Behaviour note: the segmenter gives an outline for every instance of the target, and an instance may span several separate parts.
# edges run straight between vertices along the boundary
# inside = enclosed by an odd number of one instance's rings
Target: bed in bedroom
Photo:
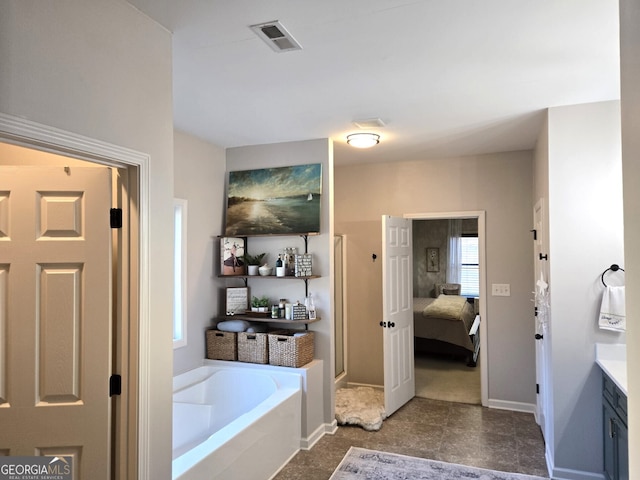
[[[435,298],[413,298],[414,322],[415,351],[429,353],[448,354],[456,356],[464,356],[469,366],[476,366],[480,346],[479,337],[480,316],[475,314],[473,303],[469,303],[465,297],[454,295],[446,295],[442,294]]]

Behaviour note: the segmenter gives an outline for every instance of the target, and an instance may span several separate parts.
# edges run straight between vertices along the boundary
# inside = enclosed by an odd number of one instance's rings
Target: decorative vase
[[[262,276],[268,276],[272,274],[273,269],[274,268],[266,265],[262,265],[264,266],[259,267],[259,274]]]

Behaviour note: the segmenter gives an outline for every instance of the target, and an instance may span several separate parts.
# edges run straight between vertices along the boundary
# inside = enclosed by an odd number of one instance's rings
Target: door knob
[[[540,340],[543,339],[543,335],[541,334],[535,334],[535,338],[536,340]]]
[[[386,322],[380,321],[380,326],[385,327],[386,327]]]
[[[389,328],[391,328],[395,327],[395,323],[393,322],[389,322]]]

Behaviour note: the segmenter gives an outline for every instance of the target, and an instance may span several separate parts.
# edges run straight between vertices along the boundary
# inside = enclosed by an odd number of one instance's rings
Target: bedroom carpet
[[[495,480],[542,480],[542,477],[503,472],[478,468],[395,454],[355,447],[351,447],[329,480],[368,480],[372,479],[401,480],[409,479],[416,480],[454,480],[458,479]]]
[[[341,388],[336,391],[335,398],[335,416],[339,425],[358,425],[368,431],[376,431],[381,428],[383,421],[386,416],[384,408],[384,394],[382,390],[376,390],[370,387],[352,387],[350,388]]]
[[[455,361],[450,360],[446,357],[420,354],[415,356],[415,372],[416,396],[429,399],[481,405],[480,372],[480,363],[474,368],[466,366],[464,362],[459,360]]]

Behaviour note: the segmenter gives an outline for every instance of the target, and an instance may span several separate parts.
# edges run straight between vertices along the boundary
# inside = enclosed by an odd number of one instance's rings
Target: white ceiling
[[[619,99],[618,1],[612,0],[210,0],[128,0],[173,33],[174,75],[174,112],[176,128],[225,147],[304,140],[331,137],[335,143],[336,165],[445,157],[527,149],[534,147],[544,110],[548,107]],[[249,29],[250,25],[278,19],[302,46],[303,50],[276,54]],[[379,117],[388,125],[372,131],[381,134],[381,144],[362,151],[345,145],[345,136],[358,130],[353,120]]]

